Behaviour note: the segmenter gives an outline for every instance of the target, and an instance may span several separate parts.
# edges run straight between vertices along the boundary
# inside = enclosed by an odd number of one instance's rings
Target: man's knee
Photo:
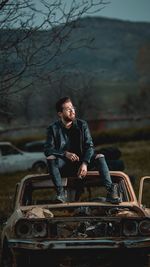
[[[95,158],[96,165],[98,166],[102,166],[106,165],[106,160],[104,155],[102,154],[97,154]]]
[[[95,158],[96,159],[104,158],[104,155],[102,154],[97,154]]]
[[[53,155],[51,155],[47,157],[47,160],[52,160],[57,158]]]
[[[52,168],[55,166],[56,166],[56,157],[52,155],[51,154],[48,158],[47,156],[47,164],[50,171],[51,169]]]

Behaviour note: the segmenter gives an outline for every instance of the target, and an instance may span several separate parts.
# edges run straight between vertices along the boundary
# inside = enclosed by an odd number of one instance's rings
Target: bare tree
[[[95,77],[91,75],[89,76],[88,77],[87,73],[83,73],[79,70],[75,70],[77,71],[74,73],[60,73],[58,74],[60,78],[59,80],[58,78],[55,88],[54,96],[55,102],[61,97],[65,96],[66,95],[70,96],[73,100],[77,109],[77,114],[82,118],[89,119],[89,120],[94,118],[99,117],[99,116],[103,109],[103,105],[102,101],[99,96],[100,95],[98,92],[98,88],[95,81]]]
[[[0,95],[2,103],[0,110],[0,116],[6,116],[7,110],[9,112],[4,102],[8,102],[8,96],[22,91],[32,87],[33,83],[39,79],[44,79],[49,83],[54,72],[61,69],[62,65],[57,59],[53,65],[54,60],[67,51],[71,51],[85,45],[85,41],[81,38],[73,43],[67,43],[68,38],[72,31],[75,30],[81,17],[98,11],[103,8],[109,2],[104,0],[73,0],[69,1],[63,0],[55,0],[51,1],[41,0],[37,1],[33,0],[2,0],[0,4],[0,63],[1,61],[0,68],[1,72],[0,77]],[[42,72],[45,68],[45,66],[52,66],[45,73],[41,75]],[[42,35],[44,31],[46,34]]]

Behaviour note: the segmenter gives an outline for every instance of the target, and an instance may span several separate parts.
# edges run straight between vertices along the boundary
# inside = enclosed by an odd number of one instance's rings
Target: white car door
[[[26,169],[26,166],[24,166],[23,161],[23,153],[21,151],[14,147],[9,145],[4,145],[0,147],[1,153],[0,168],[0,172],[3,173],[8,172],[12,172]]]

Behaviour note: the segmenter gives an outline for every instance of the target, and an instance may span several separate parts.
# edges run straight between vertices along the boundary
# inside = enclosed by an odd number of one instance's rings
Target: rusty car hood
[[[21,212],[23,217],[30,218],[34,217],[35,218],[52,218],[58,216],[66,216],[64,217],[76,216],[80,215],[81,216],[107,216],[134,217],[141,217],[145,216],[145,214],[141,208],[135,203],[129,204],[131,203],[123,202],[118,205],[115,205],[110,203],[86,202],[75,202],[73,203],[69,203],[45,205],[40,205],[24,206],[20,207]]]

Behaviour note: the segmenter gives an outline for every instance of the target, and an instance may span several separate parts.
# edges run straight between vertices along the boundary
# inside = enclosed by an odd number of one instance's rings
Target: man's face
[[[75,109],[72,103],[72,102],[69,101],[69,102],[64,103],[62,107],[62,112],[59,112],[59,116],[62,117],[60,118],[67,122],[70,122],[74,120],[75,118],[76,113],[75,115]]]

